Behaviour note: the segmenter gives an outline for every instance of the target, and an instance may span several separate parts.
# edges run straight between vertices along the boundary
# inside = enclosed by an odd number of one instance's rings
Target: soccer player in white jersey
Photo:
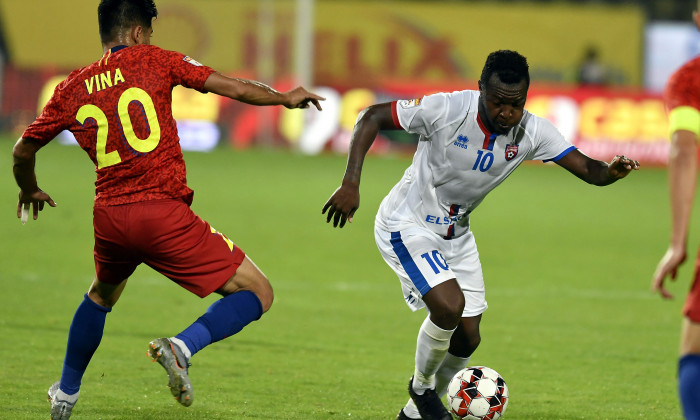
[[[361,112],[353,131],[345,175],[340,186],[323,207],[328,221],[342,228],[353,216],[359,205],[359,183],[364,158],[379,131],[400,129],[421,135],[412,164],[382,202],[375,220],[375,237],[380,253],[399,277],[406,302],[413,311],[427,306],[428,314],[418,333],[414,373],[408,387],[410,398],[396,419],[452,419],[440,399],[453,375],[465,366],[480,342],[479,326],[481,315],[487,308],[482,270],[474,238],[469,227],[469,215],[491,191],[525,160],[553,161],[584,181],[599,186],[611,184],[639,167],[639,162],[617,155],[609,164],[586,156],[564,138],[550,122],[527,112],[524,108],[530,81],[527,60],[517,52],[500,50],[488,56],[479,81],[479,90],[436,94],[413,100],[403,100],[370,106]]]

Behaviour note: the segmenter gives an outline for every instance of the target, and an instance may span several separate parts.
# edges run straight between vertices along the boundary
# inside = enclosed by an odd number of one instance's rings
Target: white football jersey
[[[478,116],[479,91],[468,90],[449,93],[440,93],[413,100],[400,100],[392,103],[392,111],[396,122],[406,131],[420,135],[418,146],[413,161],[400,180],[385,198],[380,206],[375,222],[378,227],[389,232],[399,231],[415,224],[426,227],[446,239],[463,235],[469,228],[469,214],[480,204],[487,194],[502,182],[525,160],[557,161],[576,147],[566,140],[550,122],[525,111],[522,120],[505,135],[492,134],[485,127]]]

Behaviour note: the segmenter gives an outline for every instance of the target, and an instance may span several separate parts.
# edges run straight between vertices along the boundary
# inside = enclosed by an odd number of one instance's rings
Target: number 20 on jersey
[[[155,149],[161,140],[161,130],[153,101],[146,91],[135,86],[124,91],[119,98],[117,110],[121,124],[121,129],[129,145],[136,151],[142,153],[148,153]],[[109,129],[109,121],[103,110],[92,104],[86,104],[79,109],[76,118],[79,123],[84,125],[89,118],[93,118],[97,124],[96,147],[96,161],[99,169],[120,163],[122,159],[117,150],[107,152],[107,144]],[[141,139],[136,136],[128,109],[132,101],[138,102],[143,108],[150,132],[147,138]],[[120,127],[112,127],[118,129]]]

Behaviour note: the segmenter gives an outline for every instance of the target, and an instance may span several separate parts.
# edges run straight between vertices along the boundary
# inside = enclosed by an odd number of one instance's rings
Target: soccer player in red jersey
[[[98,19],[104,55],[94,63],[71,73],[57,88],[41,114],[26,130],[15,146],[13,172],[20,189],[17,214],[20,218],[32,208],[34,220],[45,205],[56,206],[52,198],[38,187],[34,169],[36,152],[63,130],[70,130],[96,166],[96,194],[94,208],[95,258],[96,276],[75,314],[70,328],[61,379],[49,388],[52,419],[68,419],[78,398],[82,377],[101,340],[106,316],[118,300],[128,278],[139,264],[145,263],[192,293],[204,297],[214,292],[223,296],[190,326],[175,337],[154,339],[149,346],[149,354],[166,369],[171,392],[182,405],[189,406],[193,401],[192,386],[188,377],[188,362],[193,355],[206,346],[236,333],[267,311],[273,302],[273,290],[267,278],[239,247],[191,211],[193,192],[187,185],[185,165],[171,108],[171,90],[177,85],[224,96],[253,105],[283,105],[288,108],[307,108],[312,104],[320,110],[320,98],[301,87],[282,93],[255,81],[226,77],[182,54],[151,46],[152,22],[158,15],[153,0],[102,0],[98,7]]]
[[[668,169],[672,224],[671,238],[668,249],[656,268],[651,287],[665,298],[673,298],[672,294],[664,287],[665,277],[675,280],[678,268],[686,260],[688,232],[695,190],[697,171],[697,143],[700,136],[700,58],[694,58],[677,70],[669,79],[664,96],[669,116],[671,139],[671,146]],[[686,419],[700,420],[700,254],[695,262],[695,277],[683,309],[684,318],[682,323],[679,365],[678,370],[679,392],[683,413]],[[696,11],[692,15],[696,25],[700,30],[700,12]]]

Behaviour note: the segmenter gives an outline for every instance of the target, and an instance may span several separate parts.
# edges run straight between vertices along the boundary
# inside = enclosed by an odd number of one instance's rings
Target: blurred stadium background
[[[664,164],[667,149],[666,119],[660,96],[665,80],[677,66],[700,51],[700,37],[690,23],[694,0],[485,1],[205,0],[160,0],[154,44],[182,52],[226,74],[257,79],[283,90],[299,83],[313,87],[327,97],[324,112],[295,113],[277,109],[253,109],[231,101],[181,90],[175,93],[176,113],[185,149],[204,150],[226,144],[241,148],[260,144],[295,148],[312,155],[325,150],[345,151],[358,110],[374,102],[418,96],[435,91],[474,88],[487,53],[497,49],[515,49],[529,58],[533,82],[527,106],[531,112],[550,118],[569,139],[593,156],[606,159],[616,153],[629,153],[644,163]],[[94,61],[102,54],[96,29],[96,0],[73,0],[69,11],[62,2],[38,0],[1,0],[0,5],[0,131],[18,133],[36,116],[55,86],[71,70]],[[416,140],[413,136],[382,137],[373,148],[378,152],[412,147]],[[578,76],[586,55],[593,54],[602,73],[584,85]]]

